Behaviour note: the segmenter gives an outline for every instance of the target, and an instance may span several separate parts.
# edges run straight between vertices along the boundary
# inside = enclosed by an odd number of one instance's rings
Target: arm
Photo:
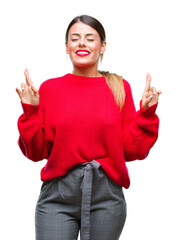
[[[158,96],[160,92],[153,93],[154,88],[150,88],[147,90],[147,81],[148,83],[151,81],[147,80],[145,90],[143,94],[142,100],[140,103],[140,110],[136,112],[130,86],[126,81],[125,85],[126,93],[126,98],[124,108],[122,114],[122,130],[123,142],[125,161],[132,161],[138,159],[142,159],[146,158],[151,148],[156,141],[158,136],[159,122],[159,118],[155,113],[157,106]],[[145,95],[147,96],[145,99]]]
[[[20,134],[18,141],[18,144],[22,152],[25,156],[33,161],[39,161],[49,157],[48,149],[46,144],[45,137],[45,127],[44,127],[42,115],[40,109],[40,105],[33,105],[22,103],[21,102],[23,110],[23,114],[19,117],[18,122],[19,135]]]
[[[48,157],[49,155],[47,149],[45,138],[45,129],[43,121],[41,102],[41,100],[39,103],[39,97],[41,90],[37,91],[34,87],[30,77],[29,78],[29,74],[28,70],[25,71],[26,81],[26,86],[23,82],[22,86],[21,84],[22,90],[21,92],[18,88],[16,90],[21,100],[21,102],[23,110],[23,114],[19,117],[18,122],[18,127],[20,135],[18,140],[18,144],[23,154],[28,158],[34,161],[38,161]]]

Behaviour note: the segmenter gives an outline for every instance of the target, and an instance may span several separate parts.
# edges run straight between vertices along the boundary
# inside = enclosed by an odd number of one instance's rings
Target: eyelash
[[[86,39],[89,41],[93,42],[95,40],[93,39]],[[78,40],[80,39],[72,39],[73,43],[74,42]]]

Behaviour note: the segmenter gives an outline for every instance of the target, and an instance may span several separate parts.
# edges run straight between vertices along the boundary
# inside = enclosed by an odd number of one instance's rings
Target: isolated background
[[[1,83],[0,104],[1,123],[0,128],[1,139],[0,146],[1,155],[0,186],[1,191],[0,204],[1,231],[0,236],[3,240],[15,239],[22,240],[34,240],[34,212],[41,185],[40,172],[46,161],[34,163],[23,156],[18,147],[17,142],[18,138],[17,119],[22,113],[20,102],[15,90],[25,80],[24,69],[28,67],[33,81],[38,88],[45,79],[61,76],[72,71],[72,66],[65,52],[65,32],[68,24],[76,15],[87,14],[95,17],[102,22],[107,34],[107,47],[103,62],[99,68],[122,75],[131,85],[137,110],[145,84],[146,71],[152,75],[152,84],[162,91],[157,112],[160,118],[160,127],[159,138],[146,160],[127,163],[131,179],[131,185],[129,189],[124,191],[128,207],[128,217],[120,240],[158,240],[173,240],[177,239],[176,225],[177,203],[176,185],[177,181],[177,159],[176,154],[177,144],[176,137],[177,133],[176,94],[176,87],[177,75],[176,71],[177,55],[177,47],[176,24],[177,20],[175,0],[162,1],[156,0],[116,0],[102,1],[90,0],[86,1],[28,0],[8,0],[0,2],[0,62],[0,79]]]

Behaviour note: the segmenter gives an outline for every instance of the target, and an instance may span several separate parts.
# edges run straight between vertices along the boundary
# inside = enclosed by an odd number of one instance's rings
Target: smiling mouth
[[[77,50],[76,53],[76,55],[82,57],[90,55],[90,52],[87,50]]]

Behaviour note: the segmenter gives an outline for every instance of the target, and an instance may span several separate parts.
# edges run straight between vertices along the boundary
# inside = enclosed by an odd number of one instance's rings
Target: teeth
[[[77,51],[77,53],[82,54],[90,54],[88,52],[84,51]]]

